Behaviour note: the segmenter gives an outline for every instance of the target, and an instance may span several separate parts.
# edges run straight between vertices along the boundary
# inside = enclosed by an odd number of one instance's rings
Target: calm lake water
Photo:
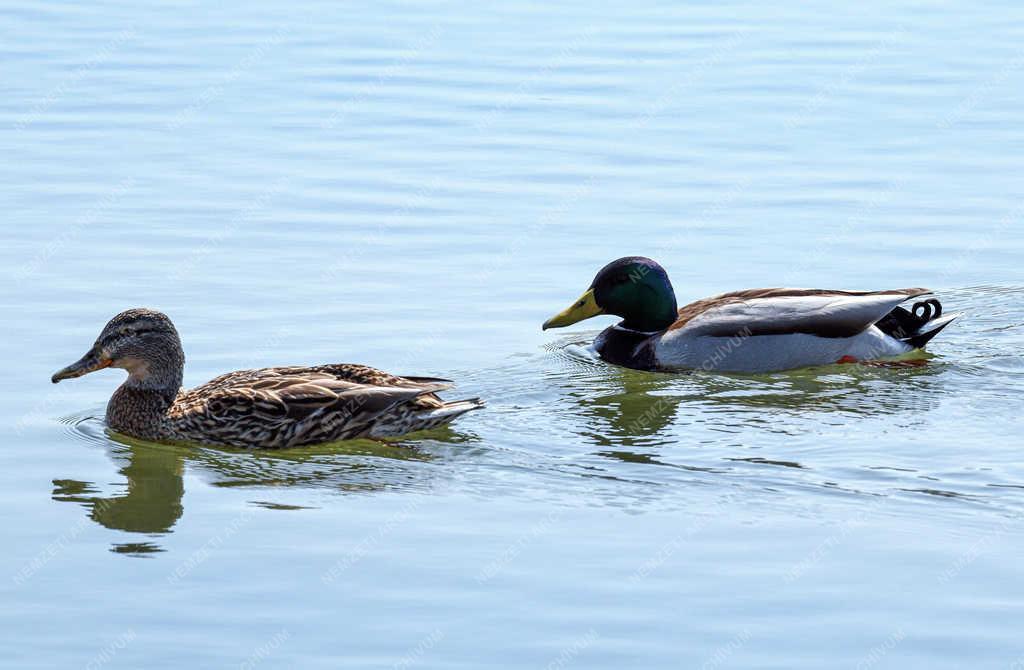
[[[1023,9],[1016,3],[735,3],[407,4],[114,2],[96,4],[7,2],[0,9],[4,87],[0,102],[1,303],[5,365],[0,381],[0,530],[0,665],[15,668],[417,668],[1024,668],[1024,469],[1020,453],[1024,394]],[[484,396],[490,405],[449,429],[386,445],[365,442],[273,453],[176,448],[110,439],[102,409],[124,373],[110,370],[54,387],[48,377],[83,353],[112,314],[142,304],[171,315],[185,342],[189,386],[241,367],[347,361],[459,380],[454,397]],[[936,340],[930,365],[915,370],[839,367],[760,376],[645,374],[608,367],[586,353],[596,329],[541,333],[540,323],[578,295],[603,263],[626,254],[652,255],[668,267],[682,301],[739,288],[779,285],[871,289],[926,285],[965,317]]]

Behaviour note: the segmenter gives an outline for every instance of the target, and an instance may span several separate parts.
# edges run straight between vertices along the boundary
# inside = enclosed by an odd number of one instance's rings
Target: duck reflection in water
[[[79,424],[79,432],[93,441],[103,442],[120,475],[126,480],[122,494],[103,496],[94,483],[65,478],[53,480],[53,500],[82,504],[91,520],[107,528],[127,533],[148,535],[147,541],[114,544],[114,552],[142,555],[164,550],[154,541],[172,531],[184,515],[185,469],[216,487],[238,487],[279,491],[281,487],[328,488],[344,493],[372,492],[390,489],[429,489],[441,471],[423,466],[437,457],[414,446],[391,443],[357,441],[278,451],[252,451],[169,445],[139,441],[97,428],[99,422],[90,420]],[[258,495],[248,504],[278,510],[303,509],[298,505],[268,502]],[[469,439],[447,429],[435,433],[450,443]]]
[[[128,480],[124,494],[106,497],[92,494],[97,490],[91,483],[69,479],[54,479],[53,500],[81,503],[87,510],[89,518],[108,529],[158,536],[171,531],[183,514],[184,480],[184,456],[175,450],[156,445],[151,448],[121,444],[119,449],[111,449],[110,456],[118,467],[118,472]],[[113,550],[128,553],[143,554],[162,550],[152,542],[116,544]]]
[[[895,426],[913,427],[923,413],[936,407],[941,400],[942,386],[939,379],[947,366],[930,364],[921,366],[884,368],[858,365],[839,365],[759,375],[735,375],[705,372],[663,373],[630,370],[596,361],[583,363],[573,357],[554,379],[564,387],[564,399],[571,402],[580,418],[578,434],[602,449],[597,455],[624,461],[704,470],[708,468],[668,463],[658,459],[669,445],[700,444],[708,440],[719,440],[723,433],[755,435],[761,431],[786,434],[813,430],[832,415],[893,416]]]
[[[167,453],[160,449],[146,449],[130,446],[126,450],[110,454],[119,467],[119,473],[127,479],[125,495],[105,497],[88,495],[95,490],[91,483],[67,479],[54,480],[54,500],[82,503],[89,511],[89,518],[108,528],[137,533],[164,533],[170,530],[182,516],[184,458],[179,454]]]

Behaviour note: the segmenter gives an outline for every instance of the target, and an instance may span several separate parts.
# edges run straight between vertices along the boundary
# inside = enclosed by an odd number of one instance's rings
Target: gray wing
[[[929,289],[914,288],[875,292],[827,291],[795,289],[763,289],[726,294],[685,307],[680,312],[680,320],[670,329],[697,336],[728,337],[739,335],[762,335],[803,333],[832,338],[854,336],[866,330],[890,313],[895,307],[909,299],[930,293]]]

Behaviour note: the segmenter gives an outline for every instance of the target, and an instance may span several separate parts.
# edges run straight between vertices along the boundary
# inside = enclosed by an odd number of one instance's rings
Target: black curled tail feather
[[[933,298],[927,300],[916,302],[910,310],[915,318],[920,320],[924,323],[941,317],[943,312],[942,306],[939,300]]]
[[[922,348],[941,331],[960,315],[956,314],[943,317],[943,309],[941,303],[936,299],[932,299],[916,302],[910,310],[903,307],[896,307],[885,317],[875,324],[883,332],[915,348]]]

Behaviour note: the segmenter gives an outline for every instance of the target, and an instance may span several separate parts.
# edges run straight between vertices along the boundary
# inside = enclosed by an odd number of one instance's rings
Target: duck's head
[[[657,262],[645,257],[626,257],[612,262],[598,272],[589,289],[567,309],[544,323],[543,329],[564,327],[603,314],[617,315],[623,319],[622,327],[643,332],[657,332],[667,328],[678,319],[678,310],[674,290],[666,272]]]
[[[144,308],[136,308],[118,314],[105,326],[92,347],[81,359],[53,375],[52,382],[57,383],[63,380],[78,377],[108,367],[122,368],[128,371],[130,384],[138,387],[163,388],[180,386],[184,360],[180,339],[174,326],[168,317],[160,312]]]

